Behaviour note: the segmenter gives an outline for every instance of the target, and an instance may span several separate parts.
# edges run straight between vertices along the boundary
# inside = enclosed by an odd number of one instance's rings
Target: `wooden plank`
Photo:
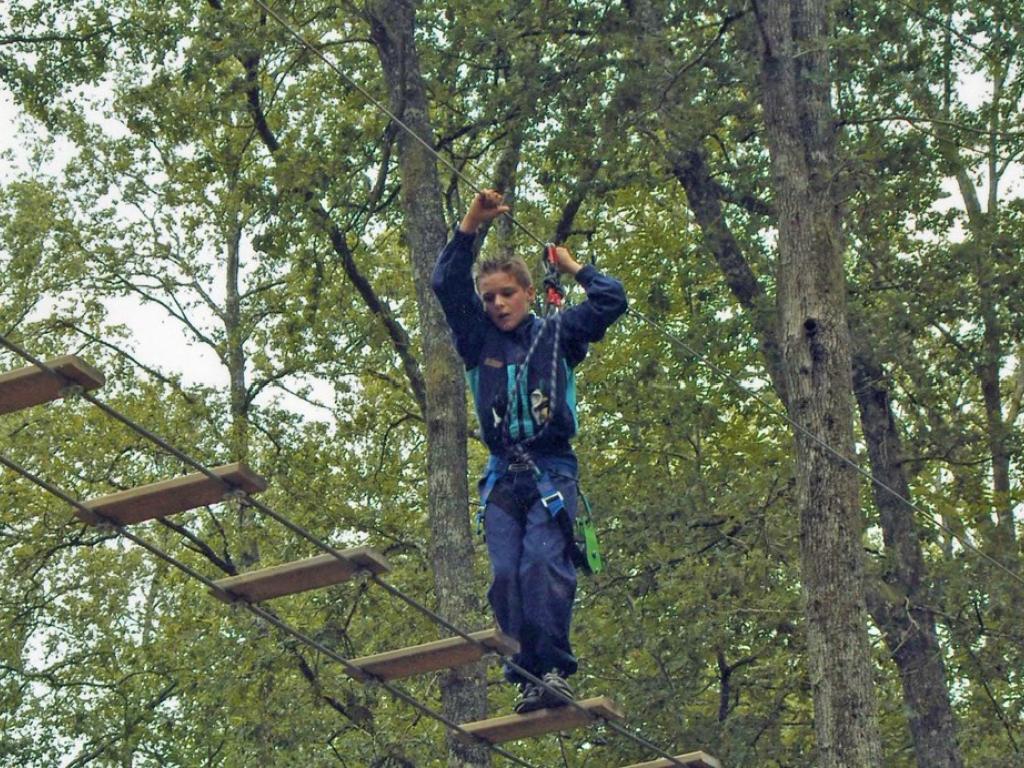
[[[589,724],[596,718],[620,720],[624,718],[622,711],[608,697],[596,697],[576,702],[591,714],[584,714],[574,707],[566,706],[557,708],[536,710],[522,715],[517,714],[463,724],[461,727],[470,734],[483,739],[493,744],[540,735],[551,732],[567,730]],[[459,737],[466,741],[466,736],[460,733]]]
[[[721,763],[715,758],[701,751],[697,751],[679,755],[674,757],[675,760],[693,768],[721,768]],[[625,768],[672,768],[677,765],[668,759],[664,758],[657,760],[628,766]]]
[[[212,594],[227,602],[237,599],[255,602],[336,584],[348,580],[360,569],[377,574],[389,571],[390,567],[384,557],[370,547],[358,547],[342,551],[343,559],[339,560],[329,553],[294,562],[286,563],[215,581],[218,587],[230,593],[231,598],[211,589]]]
[[[519,643],[496,629],[489,629],[469,634],[473,639],[484,645],[486,649],[457,636],[433,642],[352,660],[351,664],[380,679],[393,680],[443,669],[458,667],[478,661],[488,650],[505,654],[513,654],[519,651]]]
[[[66,383],[33,365],[0,375],[0,414],[11,412],[58,399]],[[56,370],[76,384],[87,390],[95,389],[103,385],[105,380],[102,374],[80,358],[71,355],[54,358],[46,361],[47,366]]]
[[[143,486],[84,502],[84,506],[121,524],[132,524],[181,512],[201,506],[222,501],[226,492],[224,484],[198,472],[192,474]],[[242,463],[234,463],[211,469],[212,473],[226,481],[235,488],[243,490],[247,493],[254,493],[267,489],[266,480]],[[79,509],[75,514],[86,523],[98,524],[104,521],[98,516],[88,515]]]

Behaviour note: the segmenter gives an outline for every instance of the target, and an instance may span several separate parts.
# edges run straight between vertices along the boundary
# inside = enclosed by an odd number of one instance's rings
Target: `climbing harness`
[[[574,523],[570,521],[566,508],[563,494],[557,489],[548,472],[540,468],[528,455],[524,454],[515,461],[509,461],[492,456],[488,460],[480,492],[479,506],[476,516],[476,533],[484,537],[485,509],[491,494],[499,479],[507,474],[529,472],[533,474],[541,503],[559,526],[565,536],[568,550],[574,566],[590,574],[600,573],[604,568],[591,505],[578,480],[576,480],[577,497],[582,501],[582,508],[578,504]]]
[[[541,437],[553,419],[558,402],[558,376],[561,317],[565,294],[557,267],[556,245],[545,243],[542,261],[544,272],[543,286],[546,306],[543,323],[535,335],[514,379],[511,395],[505,402],[492,404],[495,413],[501,416],[502,436],[510,459],[489,458],[480,490],[479,506],[475,519],[477,534],[484,536],[485,509],[490,495],[499,479],[507,473],[529,472],[533,474],[541,503],[563,532],[574,566],[592,574],[600,572],[603,566],[589,502],[576,481],[578,495],[584,502],[584,510],[577,509],[575,523],[570,521],[562,493],[558,491],[548,472],[538,466],[527,449]],[[526,384],[530,360],[550,324],[554,328],[548,393],[538,390],[530,393],[531,410],[541,428],[531,436],[513,440],[509,398],[519,402],[521,387]]]

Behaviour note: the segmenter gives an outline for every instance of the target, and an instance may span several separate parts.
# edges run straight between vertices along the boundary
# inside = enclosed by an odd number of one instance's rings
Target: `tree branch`
[[[79,43],[88,42],[103,35],[114,32],[116,28],[111,24],[84,35],[51,33],[42,35],[11,35],[0,38],[0,46],[16,44],[34,44],[59,42],[64,43],[68,42]]]
[[[341,257],[342,265],[347,277],[362,298],[366,306],[383,324],[402,363],[415,397],[422,413],[426,414],[426,386],[418,362],[413,354],[411,340],[404,328],[394,317],[389,306],[380,298],[368,280],[361,272],[347,243],[345,233],[333,220],[328,212],[316,198],[314,190],[306,187],[287,191],[302,199],[318,224],[327,234],[336,254]],[[249,110],[258,134],[276,162],[281,144],[270,127],[262,108],[258,80],[259,54],[253,54],[239,59],[246,71],[247,99]]]
[[[725,219],[721,204],[720,186],[713,181],[702,152],[698,149],[689,149],[677,154],[672,163],[673,172],[685,189],[689,205],[703,233],[705,243],[718,264],[729,288],[742,307],[748,312],[758,337],[773,387],[784,404],[788,402],[788,394],[775,318],[762,286],[747,262]]]
[[[228,575],[237,575],[237,568],[230,559],[224,559],[217,555],[205,542],[182,525],[161,517],[158,522],[165,527],[176,532],[194,545],[191,549],[205,557],[218,568]]]
[[[59,319],[55,321],[56,328],[66,328],[82,336],[90,342],[110,350],[129,361],[133,366],[145,372],[155,379],[169,386],[179,393],[185,401],[191,405],[196,405],[197,399],[183,388],[180,383],[168,377],[159,371],[148,366],[123,349],[112,343],[94,335],[69,320]]]

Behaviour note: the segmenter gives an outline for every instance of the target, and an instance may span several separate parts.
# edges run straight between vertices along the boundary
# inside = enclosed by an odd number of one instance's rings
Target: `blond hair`
[[[533,283],[529,268],[523,258],[519,256],[493,258],[481,261],[477,264],[475,280],[478,287],[479,281],[485,276],[499,272],[504,272],[512,276],[525,290],[533,287]]]

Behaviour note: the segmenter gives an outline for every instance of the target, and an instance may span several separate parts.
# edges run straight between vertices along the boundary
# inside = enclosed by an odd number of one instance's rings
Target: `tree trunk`
[[[889,603],[881,590],[868,589],[867,598],[869,612],[884,636],[901,677],[909,727],[914,741],[916,760],[920,768],[962,765],[955,718],[951,709],[945,667],[936,635],[934,617],[925,607],[928,603],[925,568],[912,509],[876,485],[874,491],[884,536],[887,567],[881,577],[888,586],[887,594],[905,597],[896,604]],[[773,387],[785,403],[783,366],[775,331],[775,315],[766,311],[764,291],[752,272],[728,226],[716,188],[701,152],[692,148],[673,160],[674,173],[686,190],[688,203],[705,237],[705,243],[716,260],[735,298],[751,316]],[[901,463],[902,449],[887,390],[881,385],[882,371],[874,361],[864,331],[856,336],[861,340],[853,361],[854,383],[873,476],[908,500],[911,492]]]
[[[958,742],[955,717],[950,703],[943,657],[936,634],[934,617],[929,609],[928,589],[924,581],[924,563],[912,508],[878,484],[873,484],[875,502],[880,514],[885,546],[885,557],[881,579],[889,589],[868,591],[868,607],[899,670],[918,768],[961,768],[963,761]],[[858,350],[854,357],[854,385],[873,477],[905,499],[910,499],[910,490],[902,463],[902,446],[896,427],[882,368],[870,358],[869,353]]]
[[[226,347],[221,355],[229,374],[229,389],[231,434],[229,447],[233,461],[246,461],[248,452],[248,394],[246,380],[246,359],[241,327],[240,274],[240,250],[242,227],[240,222],[234,221],[227,235],[226,250],[225,303],[223,318],[225,330]],[[244,570],[257,564],[260,558],[259,547],[255,526],[255,513],[249,506],[236,504],[240,541],[239,566]]]
[[[892,593],[907,596],[895,606],[883,602],[881,590],[868,590],[868,602],[877,625],[882,630],[902,679],[910,729],[919,766],[958,766],[962,764],[941,652],[938,647],[933,616],[923,606],[927,605],[923,559],[912,509],[875,487],[887,549],[885,558],[894,564],[883,575]],[[778,332],[779,317],[729,227],[721,200],[722,188],[713,177],[700,146],[677,146],[670,148],[665,157],[675,177],[685,189],[689,207],[704,236],[704,244],[717,263],[733,295],[748,314],[753,325],[773,388],[783,403],[790,402]],[[909,500],[909,489],[900,459],[901,449],[888,395],[877,383],[881,374],[871,362],[870,348],[864,343],[854,364],[862,426],[874,475]],[[662,27],[648,3],[630,3],[640,38],[654,34]],[[770,207],[759,203],[758,212],[771,214]],[[667,134],[673,126],[662,125]]]
[[[669,159],[729,286],[752,316],[773,383],[798,426],[847,455],[853,455],[851,374],[839,213],[831,188],[835,166],[827,48],[828,17],[825,4],[808,0],[778,1],[754,7],[762,41],[761,96],[774,177],[779,228],[778,295],[775,317],[766,311],[762,292],[723,220],[720,203],[698,148],[682,147]],[[867,638],[861,543],[863,529],[856,474],[819,447],[818,443],[799,431],[795,434],[802,573],[806,602],[809,663],[820,765],[827,767],[881,765],[881,747],[875,715],[870,646]],[[657,26],[646,3],[636,3],[634,17],[645,32]]]
[[[418,140],[401,131],[398,137],[402,203],[419,308],[426,387],[426,414],[428,445],[428,490],[434,571],[439,612],[463,627],[479,615],[479,602],[471,564],[473,558],[467,489],[467,422],[463,367],[455,352],[444,318],[429,286],[435,259],[447,239],[442,209],[442,197],[434,158]],[[414,44],[415,4],[407,0],[378,0],[368,4],[369,21],[389,91],[391,109],[420,137],[432,145],[433,133],[428,114],[426,93]],[[482,665],[449,672],[441,685],[444,714],[457,722],[483,718],[486,710],[486,689]],[[463,745],[449,735],[449,766],[489,766],[489,753],[484,747]]]
[[[790,416],[800,428],[795,434],[802,576],[806,605],[809,663],[820,764],[825,768],[881,765],[882,753],[875,712],[870,646],[866,629],[862,544],[863,529],[856,472],[825,451],[811,435],[845,455],[853,455],[851,356],[845,303],[846,292],[841,243],[841,219],[834,189],[836,167],[829,70],[829,10],[823,0],[778,0],[754,6],[761,40],[761,96],[778,210],[778,290],[779,328]]]
[[[514,209],[517,190],[518,170],[524,136],[523,123],[520,119],[511,127],[507,143],[498,161],[495,171],[494,188],[503,193],[505,203]],[[502,216],[492,223],[498,237],[498,254],[504,258],[510,258],[515,255],[516,250],[514,237],[515,231],[511,218]]]
[[[998,177],[990,175],[990,209],[986,212],[982,210],[974,183],[966,169],[962,167],[957,171],[957,180],[968,216],[974,273],[978,294],[978,308],[982,321],[983,335],[979,358],[975,366],[983,397],[987,431],[987,438],[992,467],[993,506],[997,522],[994,531],[989,535],[992,554],[1003,563],[1011,560],[1015,550],[1016,534],[1010,494],[1010,453],[1007,442],[1008,428],[1004,420],[1000,374],[1004,357],[1001,340],[1003,335],[996,309],[998,300],[997,293],[994,289],[990,261],[993,256],[994,226],[998,220],[997,201],[993,194],[999,181]]]
[[[1004,420],[1000,375],[1005,354],[1002,341],[1003,333],[997,310],[998,294],[993,283],[991,260],[997,250],[994,246],[999,226],[999,189],[1005,167],[1000,168],[1001,115],[1003,111],[1006,69],[997,65],[993,73],[991,105],[986,111],[989,130],[987,182],[987,208],[983,209],[976,184],[958,149],[958,143],[944,126],[938,129],[938,136],[946,145],[967,216],[978,302],[978,312],[982,318],[983,337],[975,367],[982,392],[992,470],[993,507],[996,517],[995,527],[984,526],[985,545],[990,555],[1006,565],[1016,561],[1016,525],[1013,514],[1010,479],[1011,454],[1007,440],[1013,424]],[[941,113],[946,121],[952,120],[948,89]],[[947,78],[954,79],[947,59]],[[953,42],[946,37],[947,53]]]

